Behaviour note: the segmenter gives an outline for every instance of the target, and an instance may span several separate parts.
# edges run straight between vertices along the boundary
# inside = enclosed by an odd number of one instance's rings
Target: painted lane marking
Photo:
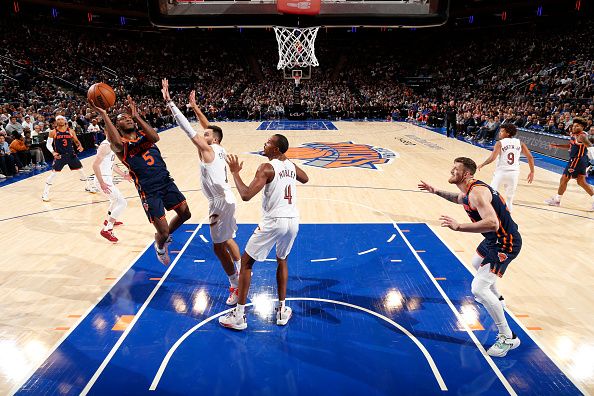
[[[448,389],[432,357],[422,343],[411,333],[404,327],[390,319],[376,312],[363,307],[340,301],[334,300],[315,298],[287,298],[286,301],[313,301],[341,305],[368,313],[389,323],[398,329],[412,340],[421,351],[425,357],[437,381],[439,386],[442,391],[447,391]],[[234,309],[235,308],[229,308],[210,317],[199,323],[189,330],[178,339],[168,351],[159,368],[149,388],[150,391],[155,391],[170,360],[173,355],[178,348],[188,337],[202,326]],[[254,303],[249,303],[245,306],[252,306]]]

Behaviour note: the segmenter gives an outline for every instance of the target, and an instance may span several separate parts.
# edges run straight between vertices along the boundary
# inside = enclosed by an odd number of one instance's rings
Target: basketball
[[[114,90],[108,85],[104,83],[97,83],[92,85],[89,89],[87,93],[87,97],[90,101],[92,99],[95,104],[102,109],[107,110],[115,104],[116,96]]]

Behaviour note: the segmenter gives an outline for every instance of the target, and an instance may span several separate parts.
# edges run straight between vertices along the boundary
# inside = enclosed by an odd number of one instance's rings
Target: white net
[[[315,55],[315,40],[320,27],[300,28],[284,27],[276,26],[274,28],[278,45],[279,61],[277,65],[277,69],[313,66],[320,66]]]

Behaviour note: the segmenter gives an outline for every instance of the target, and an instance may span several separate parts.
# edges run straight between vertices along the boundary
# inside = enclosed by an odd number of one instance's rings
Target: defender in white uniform
[[[251,272],[254,262],[265,260],[272,249],[276,244],[277,280],[279,303],[276,309],[276,325],[286,325],[292,314],[291,308],[285,305],[288,276],[287,258],[290,253],[299,228],[299,213],[297,207],[297,197],[296,182],[307,183],[309,179],[305,172],[288,160],[285,154],[289,147],[287,138],[279,133],[269,138],[264,147],[264,155],[271,161],[260,165],[252,182],[247,186],[242,180],[239,174],[242,168],[243,162],[239,163],[237,156],[229,154],[227,162],[242,200],[248,201],[264,188],[262,204],[262,221],[249,240],[242,258],[239,288],[239,300],[236,308],[224,316],[219,318],[219,323],[224,327],[240,330],[247,328],[247,323],[245,313],[245,306],[251,281]]]
[[[124,224],[118,221],[127,205],[127,201],[113,182],[113,172],[115,172],[126,180],[131,181],[129,174],[120,170],[115,164],[115,154],[111,149],[110,144],[106,139],[98,146],[97,154],[93,163],[93,168],[95,175],[95,179],[98,186],[108,198],[110,201],[110,205],[108,209],[107,216],[104,222],[104,226],[100,233],[101,236],[114,243],[118,242],[118,238],[113,233],[113,227]]]
[[[196,104],[194,91],[190,93],[189,101],[204,131],[202,136],[196,133],[187,119],[176,106],[171,99],[168,90],[168,82],[165,78],[162,82],[163,96],[176,120],[182,129],[192,141],[197,148],[201,160],[200,169],[202,190],[209,203],[209,212],[210,230],[214,251],[229,279],[230,285],[230,294],[226,302],[229,305],[236,305],[238,298],[238,292],[239,272],[241,263],[239,247],[234,240],[237,229],[235,215],[236,201],[227,180],[226,157],[226,151],[220,144],[223,138],[223,133],[220,127],[209,124],[207,119]]]
[[[482,164],[478,166],[478,170],[492,162],[498,157],[496,168],[491,185],[493,189],[498,191],[501,184],[505,187],[505,194],[507,206],[511,213],[513,206],[513,200],[519,179],[520,167],[520,155],[524,154],[528,160],[530,171],[527,179],[528,183],[532,183],[534,175],[534,160],[532,155],[526,145],[516,138],[517,130],[516,126],[512,124],[503,124],[500,128],[500,139],[495,145],[491,154]]]

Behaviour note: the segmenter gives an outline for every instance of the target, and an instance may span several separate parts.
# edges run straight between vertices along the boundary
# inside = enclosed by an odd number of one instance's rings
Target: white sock
[[[112,223],[112,222],[108,220],[107,224],[105,225],[103,229],[104,231],[108,231],[112,229],[113,229],[114,223]]]
[[[285,305],[285,300],[280,301],[278,302],[278,306],[281,311],[284,309]]]
[[[245,305],[239,304],[237,304],[236,309],[237,309],[237,313],[240,315],[244,315],[245,309]]]
[[[555,197],[556,202],[557,201],[560,201],[562,196],[563,195],[558,195],[558,193]]]
[[[46,180],[45,186],[44,189],[44,194],[47,195],[49,194],[50,188],[51,185],[54,178],[56,177],[57,173],[53,171],[52,171]]]
[[[235,288],[239,287],[238,286],[239,277],[237,271],[236,273],[230,276],[228,276],[231,287]]]
[[[164,254],[166,250],[164,249],[166,248],[159,248],[157,244],[155,242],[155,247],[158,253],[163,254]]]
[[[240,273],[241,265],[241,260],[236,260],[238,261],[234,261],[234,265],[238,274]]]
[[[81,179],[87,180],[87,178],[84,172],[81,167],[81,169],[77,170],[79,171],[79,176],[81,180],[83,180]]]

